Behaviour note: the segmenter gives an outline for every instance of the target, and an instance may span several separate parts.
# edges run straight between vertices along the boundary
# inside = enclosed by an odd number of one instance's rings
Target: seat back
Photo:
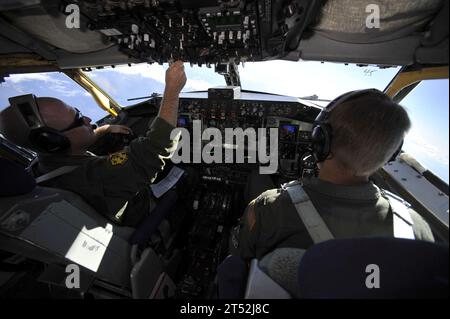
[[[31,192],[36,186],[36,182],[33,176],[25,170],[23,166],[19,165],[19,164],[5,158],[0,157],[0,174],[1,178],[0,183],[0,196],[3,197],[8,196],[12,196],[24,194]]]
[[[60,265],[77,264],[81,267],[81,276],[83,280],[82,291],[86,291],[92,281],[97,278],[121,288],[126,295],[130,290],[135,298],[163,296],[174,289],[171,279],[161,271],[154,260],[160,260],[155,254],[145,253],[138,264],[132,264],[130,243],[135,241],[133,235],[136,229],[111,225],[108,220],[96,211],[79,196],[69,191],[53,188],[36,186],[36,180],[24,167],[8,159],[0,157],[0,170],[2,178],[0,182],[0,245],[2,249],[24,257],[40,261],[48,265],[43,277],[46,283],[56,279],[55,284],[64,286],[64,268]],[[150,224],[153,228],[158,226],[162,234],[167,238],[167,227],[160,225],[167,209],[163,209],[157,221]],[[169,196],[168,200],[172,206],[177,199]],[[165,207],[157,206],[156,213]],[[146,244],[147,239],[147,233],[143,235]],[[147,287],[155,288],[154,292]]]
[[[132,229],[113,226],[81,199],[78,195],[62,190],[37,186],[32,192],[23,195],[0,198],[0,240],[3,251],[4,250],[49,264],[54,263],[65,264],[76,263],[95,277],[125,287],[129,287],[129,275],[131,268],[129,257],[130,246],[127,239],[132,234]]]
[[[176,286],[172,280],[164,271],[165,269],[164,264],[160,257],[154,252],[152,248],[145,248],[137,261],[137,251],[139,250],[138,245],[132,245],[131,258],[133,265],[133,267],[130,275],[132,296],[135,299],[163,299],[175,296]]]
[[[448,298],[449,251],[448,246],[429,242],[392,238],[361,238],[357,239],[343,239],[327,241],[311,247],[304,255],[298,269],[298,281],[302,298],[434,298],[438,297]]]
[[[394,238],[359,238],[355,239],[339,239],[327,241],[313,246],[307,250],[288,248],[281,248],[267,255],[260,261],[253,259],[250,267],[245,296],[247,298],[315,298],[343,299],[348,298],[448,298],[449,278],[449,253],[448,246],[434,243]]]
[[[33,176],[27,172],[24,167],[6,159],[0,158],[2,177],[0,184],[1,195],[0,200],[0,239],[2,249],[28,258],[38,260],[48,264],[56,263],[61,265],[73,263],[80,265],[85,272],[89,273],[95,278],[99,278],[124,287],[130,287],[129,276],[131,268],[129,257],[130,246],[128,240],[134,230],[130,228],[113,226],[101,215],[90,206],[79,196],[71,192],[59,189],[37,186]]]
[[[31,146],[28,138],[30,131],[29,127],[24,119],[14,107],[8,106],[0,112],[0,134],[4,135],[5,138],[14,143],[23,147],[29,147]]]

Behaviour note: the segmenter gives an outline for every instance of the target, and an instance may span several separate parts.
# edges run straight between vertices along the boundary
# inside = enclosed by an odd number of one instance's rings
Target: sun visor
[[[442,0],[427,0],[421,1],[399,0],[395,1],[385,0],[361,1],[347,0],[330,0],[325,3],[321,10],[320,20],[312,29],[333,40],[351,43],[372,43],[392,40],[411,35],[415,32],[420,31],[430,22],[442,5]],[[366,22],[372,12],[375,14],[379,12],[380,19],[378,28],[368,28]]]
[[[70,29],[65,26],[67,17],[60,12],[57,7],[53,8],[51,7],[34,6],[17,10],[5,11],[1,13],[10,20],[13,25],[38,39],[47,43],[56,48],[62,49],[71,53],[87,53],[99,51],[113,46],[114,44],[105,40],[103,35],[97,32],[90,31],[86,26],[87,22],[81,14],[80,18],[81,20],[79,29],[74,28]]]

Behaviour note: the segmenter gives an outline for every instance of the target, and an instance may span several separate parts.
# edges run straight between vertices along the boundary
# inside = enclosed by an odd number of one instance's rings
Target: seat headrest
[[[14,162],[4,158],[0,157],[0,196],[16,196],[28,193],[32,191],[36,186],[36,182],[34,178],[31,174],[26,171],[24,167]]]
[[[305,253],[298,269],[299,273],[299,283],[302,297],[307,298],[448,298],[449,252],[448,246],[421,241],[391,238],[362,238],[360,239],[343,239],[327,241],[313,246]],[[374,281],[378,280],[379,288],[373,287]],[[377,280],[374,276],[378,276]]]
[[[30,130],[27,124],[21,115],[15,109],[9,106],[0,112],[0,133],[4,135],[7,139],[16,144],[25,147],[31,147],[28,136],[29,136]]]

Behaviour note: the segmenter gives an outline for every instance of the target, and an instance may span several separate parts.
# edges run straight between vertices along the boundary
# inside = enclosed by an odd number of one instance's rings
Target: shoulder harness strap
[[[69,173],[73,171],[80,166],[64,166],[56,169],[47,173],[36,178],[36,183],[41,183]]]
[[[328,228],[310,199],[302,187],[300,181],[293,181],[282,185],[282,188],[287,191],[296,209],[299,216],[315,244],[327,240],[334,239],[334,237]],[[398,238],[415,239],[413,228],[413,221],[409,212],[410,205],[401,198],[385,190],[381,189],[381,195],[388,200],[393,214],[393,221],[394,237]]]
[[[328,228],[320,215],[313,204],[309,197],[304,190],[299,181],[293,181],[282,185],[282,189],[286,189],[296,209],[299,216],[306,228],[314,243],[316,244],[327,240],[334,239],[334,237]]]
[[[388,200],[393,214],[393,223],[394,235],[396,238],[415,239],[413,227],[413,221],[411,216],[409,210],[410,205],[401,198],[394,194],[383,189],[381,189],[381,194],[384,198]]]

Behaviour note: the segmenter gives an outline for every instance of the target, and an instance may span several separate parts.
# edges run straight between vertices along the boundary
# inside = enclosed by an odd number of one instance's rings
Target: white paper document
[[[67,253],[65,257],[95,272],[97,271],[100,265],[109,243],[113,235],[112,226],[111,224],[107,224],[106,228],[98,227],[88,230],[85,226],[80,232]]]
[[[153,193],[156,198],[159,198],[169,190],[177,183],[180,178],[184,173],[184,170],[179,168],[175,166],[173,166],[173,167],[170,172],[169,172],[165,178],[156,184],[152,184],[151,187]]]

